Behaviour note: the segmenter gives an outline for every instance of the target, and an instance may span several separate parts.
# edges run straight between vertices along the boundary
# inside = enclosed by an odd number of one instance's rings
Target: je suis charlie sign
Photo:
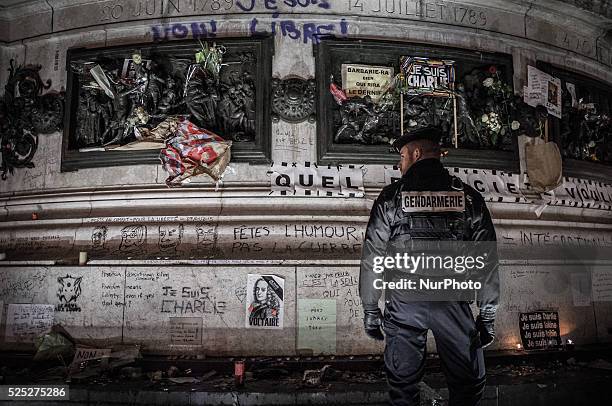
[[[443,96],[448,97],[454,88],[455,78],[455,72],[454,61],[444,60],[435,60],[427,58],[413,57],[401,57],[400,64],[404,82],[402,87],[405,94],[424,94],[434,96]]]
[[[400,59],[401,81],[400,103],[401,113],[400,124],[401,122],[401,133],[404,133],[404,95],[418,96],[449,97],[453,99],[454,126],[454,147],[458,148],[457,115],[457,110],[456,99],[454,91],[455,85],[455,70],[454,61],[446,60],[437,60],[426,58],[405,56]]]

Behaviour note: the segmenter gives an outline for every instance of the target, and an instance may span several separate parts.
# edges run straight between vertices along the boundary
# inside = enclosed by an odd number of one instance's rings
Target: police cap
[[[438,128],[434,127],[426,127],[414,130],[413,130],[406,133],[394,141],[393,148],[398,154],[404,146],[409,143],[414,141],[421,140],[429,140],[435,143],[435,144],[439,144],[441,140],[443,134]]]

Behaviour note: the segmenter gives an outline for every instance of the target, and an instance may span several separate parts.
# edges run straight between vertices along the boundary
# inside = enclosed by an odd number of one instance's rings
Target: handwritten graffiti
[[[191,0],[187,1],[173,0],[141,0],[129,2],[117,0],[99,7],[99,20],[103,22],[141,18],[174,16],[194,14],[233,13],[271,11],[278,15],[280,6],[290,12],[300,12],[307,8],[314,8],[327,10],[331,9],[331,0]]]
[[[348,33],[348,23],[344,18],[338,23],[327,24],[305,23],[299,24],[292,20],[282,20],[278,21],[274,20],[268,25],[260,24],[257,18],[252,18],[249,29],[251,36],[258,36],[267,34],[282,35],[282,37],[294,40],[302,40],[306,45],[309,41],[317,45],[321,37],[337,34],[345,37]]]
[[[81,285],[82,277],[75,278],[67,274],[65,277],[58,277],[57,281],[60,285],[58,291],[57,296],[60,303],[58,303],[55,310],[57,311],[76,312],[80,312],[81,310],[77,303],[77,299],[81,294]]]
[[[236,288],[234,293],[240,302],[243,303],[246,298],[246,288],[242,287],[238,287],[240,288]]]
[[[346,271],[337,271],[333,272],[315,272],[306,274],[300,284],[303,287],[316,290],[324,299],[335,299],[345,309],[345,313],[349,315],[349,320],[360,319],[363,317],[361,300],[358,291],[358,277]]]
[[[226,302],[211,295],[210,291],[211,287],[198,287],[184,286],[180,289],[176,289],[171,286],[162,286],[162,292],[161,313],[186,314],[192,314],[196,313],[220,315],[225,313],[226,307]]]
[[[271,34],[281,36],[292,40],[301,41],[306,44],[310,42],[315,44],[319,43],[320,38],[328,35],[345,36],[348,34],[348,22],[344,19],[337,23],[333,23],[321,24],[309,22],[299,22],[289,19],[278,20],[279,14],[274,14],[271,21],[265,24],[261,22],[257,18],[253,18],[244,28],[248,30],[250,36],[259,36]],[[180,23],[156,25],[151,27],[151,33],[154,41],[158,42],[179,39],[191,38],[198,39],[216,38],[219,31],[217,21],[211,20],[207,22]]]
[[[106,250],[106,239],[108,230],[106,226],[100,226],[93,229],[91,238],[92,244],[92,249],[94,252],[98,251],[102,251]]]
[[[331,9],[331,4],[330,0],[263,0],[263,4],[266,9],[273,11],[278,11],[278,4],[283,4],[292,8],[306,8],[311,6],[326,9]],[[250,12],[254,10],[257,0],[236,0],[236,5],[242,12]]]
[[[196,236],[196,246],[195,250],[200,256],[214,258],[217,253],[217,241],[218,237],[217,230],[217,225],[210,223],[203,223],[195,226]]]
[[[178,246],[181,244],[184,230],[184,226],[181,224],[177,226],[158,226],[159,234],[159,248],[161,253],[166,254],[176,254]]]
[[[153,37],[153,41],[165,41],[171,39],[183,39],[191,37],[191,38],[198,39],[215,38],[217,33],[217,24],[215,20],[211,20],[208,22],[196,22],[189,24],[176,23],[169,25],[162,25],[152,26],[151,30]]]
[[[119,247],[119,251],[123,253],[132,254],[138,254],[142,253],[145,247],[147,232],[146,226],[142,225],[132,225],[121,228],[121,242]]]

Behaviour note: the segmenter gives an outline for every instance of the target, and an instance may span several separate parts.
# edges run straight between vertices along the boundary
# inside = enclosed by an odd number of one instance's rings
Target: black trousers
[[[449,406],[468,406],[478,405],[483,395],[485,384],[485,371],[483,354],[471,310],[467,302],[413,302],[403,301],[392,295],[387,301],[383,326],[386,337],[386,343],[384,357],[389,389],[390,404],[396,406],[419,405],[420,399],[418,385],[423,376],[426,353],[427,330],[432,330],[443,369],[448,385],[450,401]]]

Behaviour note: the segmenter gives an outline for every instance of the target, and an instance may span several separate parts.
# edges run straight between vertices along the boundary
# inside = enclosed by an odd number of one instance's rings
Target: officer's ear
[[[415,162],[419,160],[423,155],[423,149],[421,145],[416,145],[413,150],[413,161]]]

